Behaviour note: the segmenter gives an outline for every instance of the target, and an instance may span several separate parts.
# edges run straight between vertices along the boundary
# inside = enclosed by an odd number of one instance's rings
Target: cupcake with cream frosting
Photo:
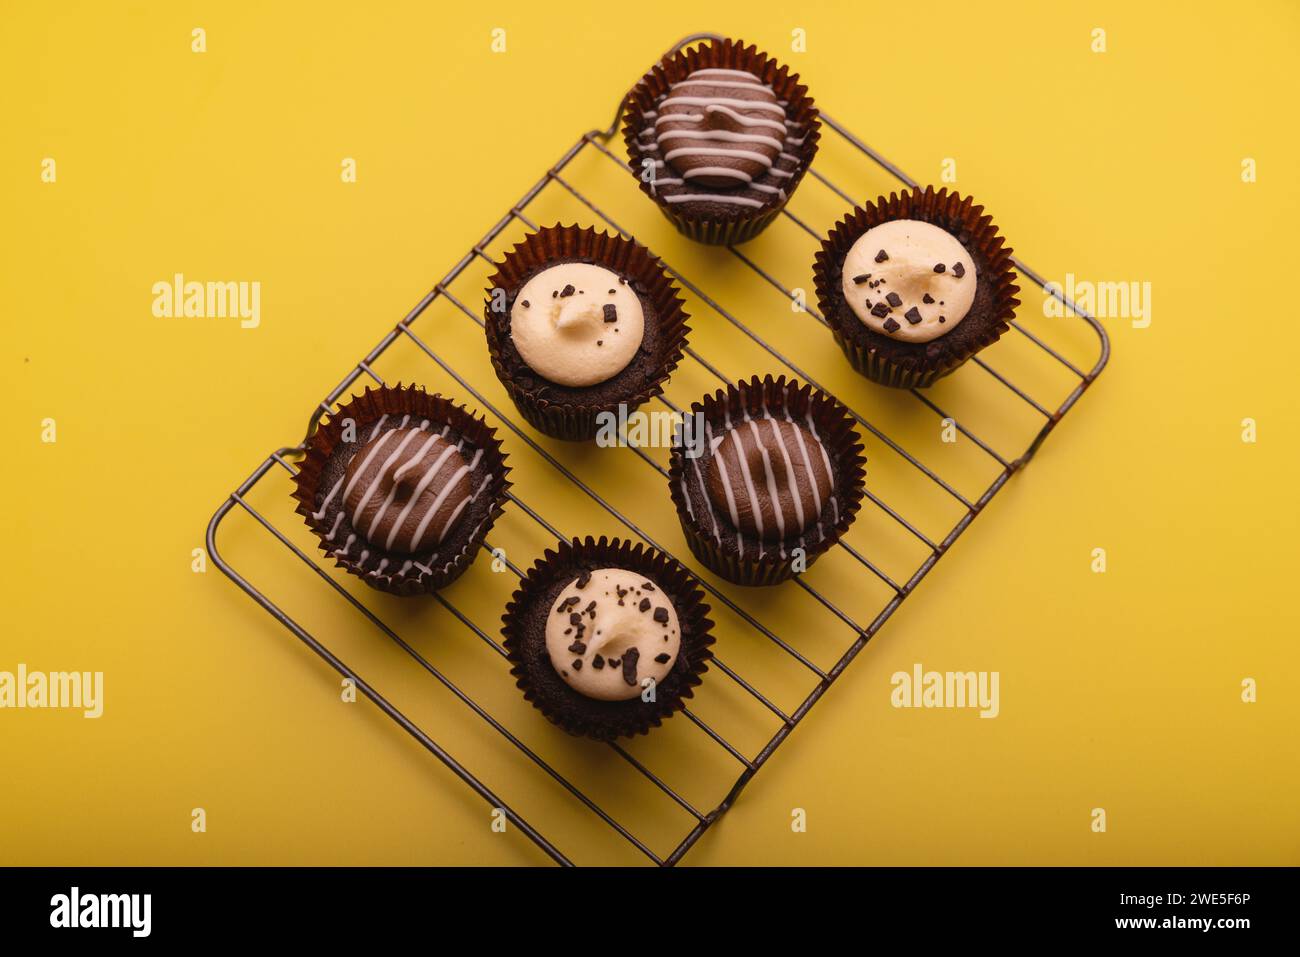
[[[577,440],[592,438],[602,426],[602,412],[617,417],[620,407],[629,412],[658,393],[681,357],[689,330],[676,286],[667,277],[662,263],[640,244],[590,229],[556,225],[528,235],[506,255],[489,281],[485,309],[485,332],[494,369],[523,416],[540,431],[558,438]]]
[[[562,542],[536,562],[522,580],[503,617],[503,635],[513,674],[526,698],[550,720],[569,733],[604,740],[644,733],[686,705],[712,657],[711,623],[697,582],[679,563],[649,547],[620,540],[588,539]]]
[[[820,310],[853,368],[875,381],[897,387],[924,387],[954,370],[1005,332],[1018,304],[1012,253],[981,206],[947,189],[919,188],[856,208],[833,228],[815,259],[814,276]]]

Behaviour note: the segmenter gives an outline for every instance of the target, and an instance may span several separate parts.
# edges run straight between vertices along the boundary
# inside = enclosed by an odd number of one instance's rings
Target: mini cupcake
[[[856,208],[832,229],[815,258],[814,277],[819,304],[836,340],[855,369],[875,382],[900,388],[923,387],[950,373],[1005,332],[1019,302],[1011,251],[981,206],[946,189],[918,188]]]
[[[792,380],[768,377],[743,381],[692,405],[687,431],[671,452],[669,476],[670,492],[691,551],[701,563],[720,576],[740,585],[774,585],[808,568],[841,537],[852,523],[863,497],[865,457],[848,411],[835,398]]]
[[[428,395],[421,386],[372,388],[352,398],[309,438],[304,459],[295,478],[297,509],[320,540],[320,548],[342,568],[377,589],[403,595],[432,592],[452,582],[469,567],[502,507],[509,484],[502,446],[487,423],[441,395]]]
[[[756,236],[780,213],[816,154],[819,132],[818,113],[797,76],[755,47],[736,40],[713,40],[665,57],[633,88],[626,102],[623,120],[630,165],[642,188],[681,232],[698,241],[713,244],[737,244]]]
[[[525,576],[503,615],[503,633],[513,675],[528,701],[569,734],[605,740],[645,733],[685,706],[712,658],[709,609],[695,579],[676,561],[643,544],[587,537],[546,551]]]
[[[677,288],[669,279],[660,260],[638,243],[588,228],[556,225],[528,235],[506,255],[491,278],[485,308],[485,329],[492,366],[522,415],[541,432],[560,439],[583,440],[596,436],[607,413],[616,415],[622,405],[628,412],[656,395],[682,356],[689,331]]]

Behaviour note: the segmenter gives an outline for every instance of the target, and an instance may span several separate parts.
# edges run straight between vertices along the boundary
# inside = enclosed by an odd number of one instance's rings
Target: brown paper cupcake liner
[[[814,282],[820,309],[830,326],[834,338],[855,370],[879,384],[901,388],[924,387],[954,371],[972,356],[998,340],[1007,329],[1019,303],[1012,253],[983,207],[954,192],[929,186],[878,199],[852,211],[829,232],[814,260]],[[979,283],[988,283],[993,301],[987,311],[986,326],[974,340],[965,335],[959,348],[946,336],[914,346],[906,355],[899,355],[899,344],[864,326],[846,302],[840,285],[844,259],[857,238],[881,223],[899,219],[913,219],[928,222],[949,232],[966,248],[977,266]],[[967,316],[962,325],[975,317]]]
[[[697,580],[677,561],[644,544],[602,537],[598,541],[590,537],[561,542],[555,549],[546,551],[526,573],[503,615],[503,637],[513,675],[526,700],[569,734],[603,740],[643,734],[684,708],[713,658],[710,614]],[[644,575],[672,600],[681,630],[681,649],[671,671],[655,688],[655,701],[646,703],[639,696],[628,701],[604,701],[586,697],[563,681],[551,664],[543,641],[528,634],[546,621],[557,596],[580,572],[615,566]]]
[[[641,188],[680,232],[697,242],[716,245],[735,245],[756,237],[781,211],[795,191],[816,154],[820,135],[818,112],[797,74],[743,40],[714,40],[667,55],[646,74],[629,93],[623,114],[623,132],[632,171]],[[800,143],[786,145],[799,160],[784,188],[785,197],[775,194],[759,207],[736,206],[725,215],[707,219],[690,215],[669,203],[640,176],[641,161],[646,155],[639,146],[638,134],[648,124],[644,114],[654,111],[660,98],[668,93],[672,85],[696,70],[712,68],[738,69],[753,73],[772,88],[778,99],[786,102],[787,119],[805,133]]]
[[[294,479],[297,510],[320,540],[318,547],[340,567],[381,591],[402,595],[432,593],[458,579],[475,559],[488,532],[503,509],[508,487],[506,458],[494,429],[480,416],[476,416],[443,395],[427,393],[423,387],[398,385],[394,387],[367,388],[363,394],[354,396],[329,417],[308,440],[306,454]],[[432,562],[413,561],[404,572],[406,562],[375,553],[363,561],[348,551],[341,554],[336,540],[330,540],[331,529],[323,516],[317,516],[322,474],[341,442],[347,420],[353,422],[359,433],[363,423],[371,423],[383,417],[408,415],[449,426],[464,437],[467,445],[484,451],[480,467],[492,476],[490,483],[477,494],[489,503],[479,522],[459,548],[444,554],[435,549]]]
[[[760,380],[757,376],[706,396],[691,406],[691,413],[703,413],[707,437],[726,427],[726,422],[739,422],[762,413],[787,414],[796,421],[810,421],[832,461],[837,513],[821,540],[803,542],[805,567],[809,567],[842,537],[854,520],[864,496],[865,456],[851,414],[834,397],[784,376],[774,379],[769,375]],[[684,446],[679,443],[671,452],[669,474],[670,493],[691,553],[705,566],[728,581],[742,585],[774,585],[795,575],[791,554],[780,552],[780,546],[764,544],[762,553],[752,553],[750,542],[742,553],[691,510],[685,483],[696,480],[693,463],[686,458]]]
[[[495,372],[524,418],[538,431],[556,438],[578,441],[594,438],[599,429],[598,418],[603,411],[617,413],[619,405],[631,410],[662,392],[662,387],[681,359],[690,329],[677,286],[668,277],[663,263],[639,242],[575,225],[554,225],[527,235],[496,266],[496,272],[490,277],[485,306],[485,330],[490,358]],[[556,401],[540,394],[546,386],[522,384],[511,374],[510,366],[528,369],[510,339],[507,319],[517,293],[534,273],[566,260],[596,264],[624,276],[636,292],[651,302],[656,317],[658,341],[654,355],[644,360],[639,352],[622,375],[646,360],[655,364],[653,376],[628,393],[604,402]],[[493,310],[495,289],[505,291],[505,312]]]

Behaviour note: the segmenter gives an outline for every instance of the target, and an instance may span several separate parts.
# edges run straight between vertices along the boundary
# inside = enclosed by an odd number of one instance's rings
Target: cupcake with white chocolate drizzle
[[[797,77],[752,46],[725,39],[678,52],[662,60],[631,92],[623,122],[631,167],[642,188],[683,232],[698,240],[716,244],[741,242],[757,234],[782,209],[814,156],[819,135],[816,109]]]
[[[368,390],[345,403],[308,440],[305,457],[294,479],[298,510],[319,538],[321,549],[340,566],[378,589],[399,594],[428,593],[447,585],[467,569],[502,507],[508,483],[504,455],[494,433],[483,420],[441,396],[401,385]]]
[[[684,448],[675,448],[670,458],[670,491],[693,554],[715,573],[738,584],[775,584],[803,571],[835,543],[851,524],[861,502],[865,459],[848,411],[830,396],[785,378],[770,378],[754,378],[705,397],[690,410],[702,414],[705,433],[704,454],[691,458]]]

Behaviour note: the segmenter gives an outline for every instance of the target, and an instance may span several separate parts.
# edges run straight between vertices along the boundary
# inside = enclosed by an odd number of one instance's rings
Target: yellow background
[[[97,722],[61,711],[0,711],[0,863],[539,863],[546,859],[518,832],[492,833],[488,807],[366,702],[341,703],[337,676],[219,574],[190,570],[212,510],[273,448],[298,442],[310,409],[584,129],[606,124],[622,91],[681,34],[708,29],[752,39],[800,72],[820,105],[921,181],[938,181],[944,157],[956,160],[957,187],[983,201],[1019,253],[1047,277],[1152,283],[1150,328],[1111,318],[1114,360],[1025,472],[1010,483],[686,860],[695,863],[1300,863],[1296,568],[1296,328],[1287,284],[1295,271],[1298,7],[1292,2],[1221,4],[873,3],[714,3],[649,4],[4,3],[0,50],[5,499],[1,669],[103,670],[106,714]],[[639,856],[517,756],[254,522],[237,510],[221,530],[221,551],[579,862],[632,862]],[[968,493],[997,471],[968,441],[941,444],[937,418],[916,402],[854,377],[825,333],[727,254],[681,241],[611,162],[589,150],[570,172],[622,224]],[[691,822],[606,749],[562,736],[518,698],[497,655],[432,600],[391,600],[344,585],[662,854]],[[631,454],[548,444],[672,551],[686,553],[661,480]],[[739,767],[681,717],[629,749],[707,810]],[[926,669],[999,671],[1002,715],[892,709],[889,676],[920,661]],[[227,320],[153,318],[151,285],[178,272],[197,280],[260,281],[263,321],[252,331]],[[936,400],[1010,451],[1035,415],[971,365],[935,390]],[[746,598],[756,614],[825,668],[853,636],[790,586]],[[518,494],[569,533],[619,528],[507,433]],[[812,685],[751,630],[720,612],[718,654],[790,709]],[[870,487],[939,535],[961,508],[871,441]],[[510,409],[468,318],[442,306],[414,328],[503,409]],[[732,377],[781,369],[691,296],[695,345]],[[696,710],[752,754],[775,728],[715,670]],[[788,285],[806,287],[815,241],[784,220],[744,251]],[[814,567],[808,580],[864,622],[884,602],[882,587],[841,555]],[[988,359],[1054,406],[1070,378],[1014,333]],[[490,633],[514,582],[481,559],[447,597]],[[920,559],[905,535],[868,504],[849,540],[899,577]],[[1080,321],[1043,317],[1041,293],[1024,282],[1023,322],[1083,363],[1097,346]],[[856,196],[871,197],[893,184],[828,136],[819,165]],[[249,499],[298,545],[314,553],[277,468]],[[491,538],[528,565],[548,538],[513,505]],[[435,366],[404,341],[379,363],[379,374],[449,388]],[[845,205],[809,178],[789,207],[822,232]],[[552,184],[530,217],[595,221]],[[687,361],[668,390],[680,402],[717,385]],[[486,268],[476,262],[455,289],[476,310]],[[358,183],[340,182],[342,158],[357,159]],[[808,832],[791,832],[791,809],[806,809]],[[493,27],[506,28],[507,52],[489,50]],[[1258,681],[1258,703],[1240,701],[1245,677]],[[57,420],[57,443],[39,441],[44,418]],[[207,53],[191,52],[192,28],[206,29]],[[1258,442],[1241,441],[1244,417],[1258,421]],[[44,157],[56,159],[57,182],[40,182]],[[807,52],[790,51],[792,29],[806,29]],[[1107,832],[1091,831],[1091,809],[1106,809]],[[1257,160],[1258,182],[1241,181],[1244,157]],[[1106,29],[1107,52],[1090,52],[1095,27]],[[195,807],[207,811],[207,833],[190,830]],[[1089,569],[1100,546],[1109,570]]]

